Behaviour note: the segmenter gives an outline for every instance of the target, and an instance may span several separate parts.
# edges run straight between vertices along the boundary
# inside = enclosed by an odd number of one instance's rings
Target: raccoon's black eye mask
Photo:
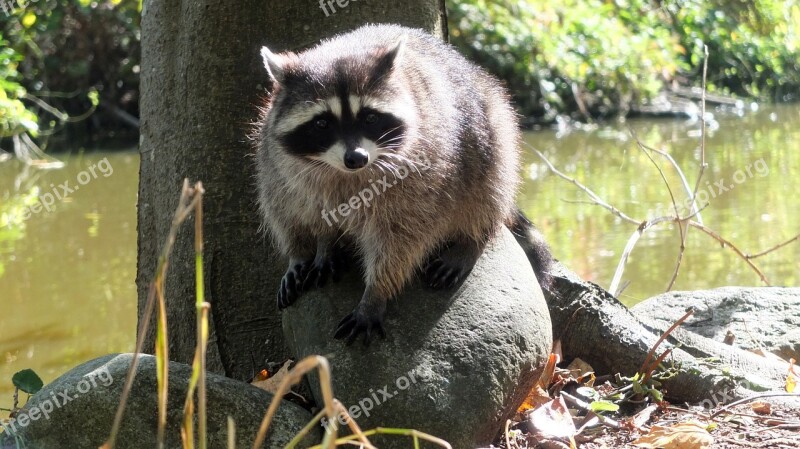
[[[390,148],[400,144],[400,138],[405,130],[404,123],[394,115],[366,107],[360,109],[355,117],[350,116],[340,119],[330,111],[322,112],[296,128],[282,138],[282,142],[290,153],[299,156],[308,156],[322,153],[326,151],[338,141],[350,140],[363,137],[374,142],[379,146],[385,145]]]

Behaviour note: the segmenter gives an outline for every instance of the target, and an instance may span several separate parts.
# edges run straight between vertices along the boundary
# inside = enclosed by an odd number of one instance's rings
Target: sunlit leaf
[[[32,26],[36,23],[37,19],[36,15],[31,11],[27,11],[23,16],[21,20],[22,25],[26,28],[30,28]]]
[[[600,400],[598,401],[594,401],[590,403],[590,407],[593,412],[601,412],[605,411],[610,412],[615,412],[619,410],[619,405],[613,403],[608,401]]]

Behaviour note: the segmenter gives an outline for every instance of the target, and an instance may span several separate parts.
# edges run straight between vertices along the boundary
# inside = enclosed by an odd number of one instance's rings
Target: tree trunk
[[[424,29],[446,37],[446,23],[443,0],[417,0],[398,2],[331,1],[324,12],[317,1],[253,0],[222,2],[203,0],[145,0],[142,15],[141,124],[140,152],[141,156],[138,219],[138,265],[137,282],[140,320],[161,249],[165,241],[184,178],[202,182],[207,192],[204,205],[206,295],[211,304],[212,334],[209,349],[209,368],[240,380],[249,378],[271,361],[281,361],[287,356],[274,297],[286,264],[266,241],[255,205],[254,166],[252,149],[246,137],[266,91],[268,78],[259,54],[260,47],[267,44],[274,52],[310,46],[321,39],[367,22],[394,22]],[[184,225],[178,236],[170,262],[166,288],[170,359],[191,364],[195,345],[195,294],[192,226]],[[152,322],[144,350],[152,352],[154,336]]]

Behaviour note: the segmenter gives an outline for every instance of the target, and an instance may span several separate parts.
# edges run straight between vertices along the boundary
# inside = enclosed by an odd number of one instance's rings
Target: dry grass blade
[[[642,222],[629,239],[619,261],[610,285],[608,289],[614,296],[618,296],[621,293],[620,284],[627,260],[639,239],[647,229],[657,224],[664,222],[671,222],[675,220],[673,217],[658,217],[654,219]]]
[[[144,344],[144,337],[147,333],[152,316],[156,301],[158,281],[166,278],[168,263],[178,230],[181,224],[192,210],[194,204],[191,200],[194,194],[194,189],[190,188],[188,180],[184,180],[181,196],[166,240],[157,264],[156,274],[149,290],[148,297],[138,331],[135,351],[127,373],[125,382],[108,440],[103,444],[102,449],[114,449],[122,420],[138,365],[138,356],[142,352]]]
[[[253,449],[259,449],[264,442],[271,423],[284,395],[289,391],[290,387],[301,379],[303,375],[315,369],[317,370],[320,378],[320,385],[324,402],[324,410],[329,422],[336,421],[338,413],[335,400],[332,392],[331,375],[329,363],[323,356],[309,356],[298,362],[281,382],[263,419],[256,437],[252,445]],[[331,434],[336,435],[336,430],[332,432],[326,432],[326,449],[332,448],[334,438],[330,438]],[[362,443],[368,445],[369,441],[363,436]]]
[[[168,365],[169,361],[168,340],[167,315],[163,287],[166,270],[168,263],[164,263],[165,270],[158,276],[155,283],[158,302],[157,328],[155,350],[158,404],[157,445],[158,449],[163,449],[166,429],[168,390]]]
[[[308,435],[312,429],[316,426],[325,415],[325,410],[322,410],[316,414],[308,424],[288,443],[284,449],[294,449],[306,435]]]
[[[198,440],[200,449],[205,449],[207,445],[206,416],[206,389],[205,385],[206,373],[206,357],[208,337],[208,312],[211,305],[204,301],[203,245],[203,218],[202,199],[204,192],[202,184],[198,182],[195,187],[195,195],[193,199],[193,205],[195,212],[195,238],[196,296],[196,326],[197,332],[195,353],[192,365],[192,372],[187,390],[184,406],[183,422],[181,430],[181,435],[184,449],[194,449],[194,430],[193,426],[194,412],[194,394],[197,390],[198,414]]]
[[[234,419],[228,415],[227,422],[227,449],[236,449],[236,429]]]
[[[385,435],[407,436],[412,438],[415,449],[419,449],[419,440],[427,441],[438,445],[447,449],[452,449],[452,446],[446,441],[431,435],[412,429],[385,428],[380,427],[373,429],[362,432],[364,436]],[[360,446],[364,443],[355,443],[359,435],[349,435],[335,441],[336,445],[351,444]],[[317,445],[309,449],[319,449],[323,446]],[[373,447],[374,446],[362,446],[366,449]]]

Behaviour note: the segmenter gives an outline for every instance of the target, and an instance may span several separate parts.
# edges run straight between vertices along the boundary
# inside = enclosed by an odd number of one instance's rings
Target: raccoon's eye
[[[373,113],[369,113],[365,118],[365,122],[368,124],[374,124],[378,122],[379,118],[377,114]]]
[[[329,127],[329,123],[327,120],[323,119],[317,119],[314,123],[314,125],[317,129],[324,130],[328,128]]]

